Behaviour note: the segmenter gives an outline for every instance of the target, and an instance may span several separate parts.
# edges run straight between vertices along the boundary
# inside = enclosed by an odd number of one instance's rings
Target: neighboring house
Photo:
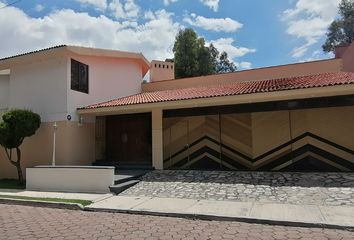
[[[41,115],[42,125],[34,137],[25,140],[23,147],[23,166],[27,167],[35,165],[51,164],[53,129],[53,123],[57,122],[58,127],[57,138],[57,164],[64,165],[89,165],[95,161],[95,118],[86,118],[82,123],[75,110],[79,107],[140,92],[142,79],[149,69],[149,63],[142,54],[118,51],[70,46],[59,46],[6,58],[0,60],[0,71],[6,69],[0,77],[0,111],[16,108],[30,109]],[[16,171],[6,159],[4,151],[0,149],[0,178],[16,176]]]
[[[70,46],[61,46],[16,56],[0,60],[0,70],[9,69],[11,74],[0,77],[0,84],[8,89],[3,97],[2,108],[29,108],[41,115],[43,123],[37,134],[24,142],[23,149],[25,167],[51,163],[53,127],[54,120],[58,123],[57,148],[57,164],[66,165],[114,165],[125,168],[188,169],[276,170],[285,171],[354,171],[354,45],[339,47],[334,59],[240,71],[232,73],[173,80],[174,65],[170,62],[154,61],[150,64],[141,54]],[[15,177],[15,170],[7,161],[0,160],[0,177]],[[150,68],[150,83],[143,83],[143,78]],[[0,158],[6,158],[1,151]]]

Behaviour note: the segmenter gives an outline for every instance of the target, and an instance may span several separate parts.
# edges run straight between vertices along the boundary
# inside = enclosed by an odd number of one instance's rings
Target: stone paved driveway
[[[91,239],[181,239],[185,240],[192,239],[235,239],[239,240],[248,239],[308,239],[314,240],[329,239],[342,240],[346,239],[350,240],[354,239],[354,233],[349,231],[312,228],[307,228],[276,226],[230,222],[192,220],[175,218],[108,213],[91,212],[35,207],[11,205],[0,204],[0,239],[8,240],[17,239]]]
[[[193,171],[165,170],[163,171],[154,171],[149,173],[143,177],[140,183],[122,193],[123,196],[158,197],[197,199],[241,201],[246,202],[255,201],[277,203],[329,205],[333,206],[338,205],[354,206],[354,173],[293,173],[271,172],[246,172],[224,171]]]

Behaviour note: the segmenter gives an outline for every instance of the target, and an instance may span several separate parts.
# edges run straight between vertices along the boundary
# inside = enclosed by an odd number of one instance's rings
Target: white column
[[[157,169],[162,170],[163,168],[163,118],[162,109],[153,109],[152,112],[152,163],[154,168]]]
[[[56,154],[56,136],[57,128],[57,124],[58,123],[54,122],[53,129],[53,143],[52,158],[52,166],[55,166]]]

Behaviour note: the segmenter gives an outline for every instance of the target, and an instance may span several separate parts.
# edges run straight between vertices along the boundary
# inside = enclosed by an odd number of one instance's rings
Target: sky
[[[45,0],[0,0],[0,57],[5,57],[25,52],[63,44],[141,52],[150,60],[162,60],[173,57],[172,49],[176,34],[181,29],[191,27],[205,40],[207,44],[212,43],[221,51],[226,51],[230,57],[240,69],[246,69],[329,58],[334,56],[321,52],[328,26],[337,17],[339,0]]]

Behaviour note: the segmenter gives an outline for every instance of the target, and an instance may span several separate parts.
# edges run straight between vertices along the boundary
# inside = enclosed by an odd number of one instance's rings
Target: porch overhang
[[[135,113],[150,112],[154,109],[168,110],[209,107],[246,104],[270,102],[283,101],[301,100],[326,97],[347,96],[354,95],[354,84],[349,84],[347,85],[342,85],[319,87],[300,89],[277,91],[271,92],[255,93],[238,95],[213,97],[192,99],[159,102],[149,103],[135,104],[119,106],[92,108],[86,108],[78,109],[78,115],[87,115],[102,116],[106,115],[129,114]]]

